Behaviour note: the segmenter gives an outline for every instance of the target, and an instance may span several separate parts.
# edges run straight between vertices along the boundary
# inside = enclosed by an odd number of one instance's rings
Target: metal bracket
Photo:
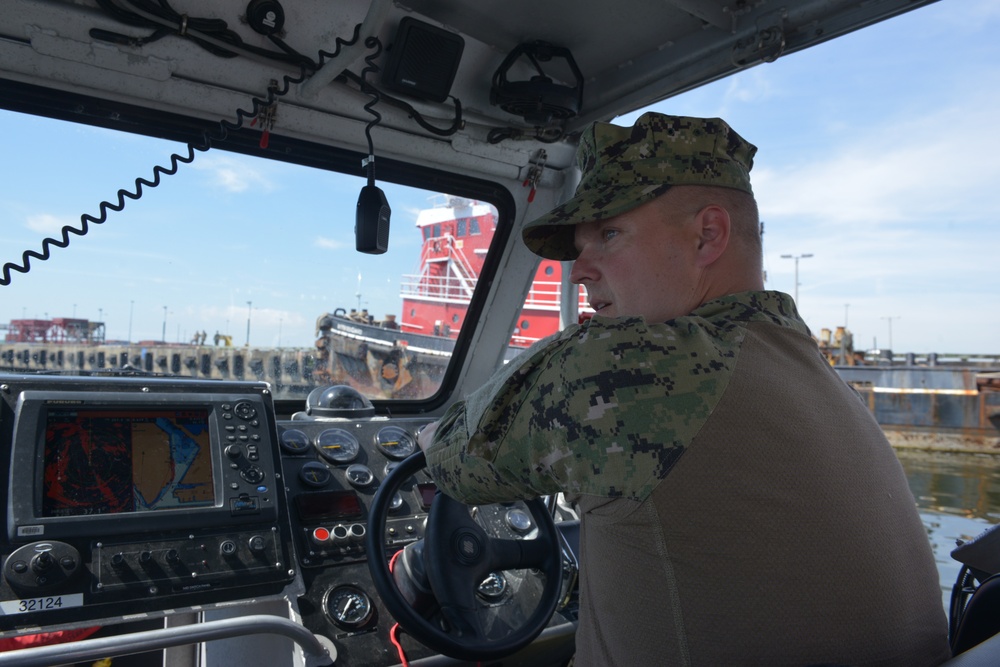
[[[786,38],[784,30],[784,23],[787,16],[787,10],[780,9],[758,17],[756,31],[753,35],[736,41],[732,49],[731,58],[733,64],[740,67],[744,67],[759,62],[773,62],[783,55],[786,45]]]
[[[529,161],[529,165],[526,177],[522,183],[523,187],[530,187],[529,195],[527,200],[529,203],[533,201],[537,185],[542,176],[547,158],[547,152],[543,149],[539,149],[537,156]]]

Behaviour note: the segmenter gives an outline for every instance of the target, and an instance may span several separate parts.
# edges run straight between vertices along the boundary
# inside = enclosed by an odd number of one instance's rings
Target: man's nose
[[[582,249],[577,259],[573,263],[570,273],[570,281],[575,284],[581,284],[585,282],[591,282],[597,279],[599,274],[586,249]]]

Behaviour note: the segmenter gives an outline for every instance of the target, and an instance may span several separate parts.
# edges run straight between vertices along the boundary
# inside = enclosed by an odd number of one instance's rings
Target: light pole
[[[781,255],[781,258],[787,258],[794,259],[795,265],[794,299],[797,307],[798,305],[798,288],[800,284],[799,281],[799,259],[813,257],[813,254],[809,253],[803,253],[805,254],[797,255],[787,254]]]
[[[901,316],[884,316],[879,319],[887,320],[888,324],[888,339],[889,343],[888,348],[890,351],[893,349],[892,344],[892,320],[901,318]]]
[[[134,304],[134,300],[130,300],[130,310],[129,323],[128,338],[128,342],[131,343],[132,333],[133,316]]]
[[[247,327],[246,346],[249,347],[250,335],[251,314],[252,310],[252,301],[247,301],[248,309]]]
[[[166,332],[167,314],[168,306],[163,306],[164,313],[163,324],[161,339],[165,344],[166,340]]]

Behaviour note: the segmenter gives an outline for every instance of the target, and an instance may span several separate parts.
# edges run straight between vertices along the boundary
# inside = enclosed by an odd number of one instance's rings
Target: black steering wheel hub
[[[480,561],[483,551],[483,546],[479,538],[475,533],[466,530],[462,530],[455,533],[455,548],[456,557],[464,564],[472,565]]]

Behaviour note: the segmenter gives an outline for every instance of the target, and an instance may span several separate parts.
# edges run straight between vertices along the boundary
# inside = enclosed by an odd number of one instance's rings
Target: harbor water
[[[903,467],[933,548],[940,577],[943,602],[947,611],[950,602],[951,590],[960,568],[959,564],[951,558],[950,553],[956,545],[956,540],[967,540],[977,536],[992,525],[1000,522],[1000,458],[994,455],[896,450]]]

